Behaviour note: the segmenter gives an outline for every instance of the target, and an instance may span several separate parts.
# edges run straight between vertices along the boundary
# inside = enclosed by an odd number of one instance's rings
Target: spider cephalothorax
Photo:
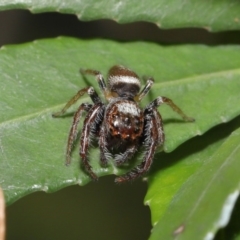
[[[99,71],[89,69],[85,70],[80,70],[82,74],[87,74],[94,75],[105,98],[107,103],[103,102],[95,91],[93,87],[87,87],[79,91],[66,105],[61,111],[53,114],[54,118],[64,114],[67,109],[80,98],[83,94],[88,93],[94,104],[86,103],[82,103],[79,107],[74,116],[68,139],[66,158],[66,164],[70,164],[72,148],[78,132],[77,127],[83,112],[87,112],[84,122],[80,138],[80,156],[84,167],[93,180],[98,178],[92,170],[88,157],[88,152],[93,136],[97,137],[100,150],[100,161],[103,166],[107,165],[109,157],[113,157],[117,167],[123,164],[132,158],[137,151],[142,146],[144,150],[144,154],[142,162],[128,173],[122,176],[116,178],[115,182],[122,182],[134,179],[146,173],[149,169],[152,163],[156,148],[162,145],[164,141],[164,135],[161,117],[157,109],[162,103],[166,103],[186,121],[193,121],[194,119],[186,116],[171,100],[165,97],[158,97],[144,108],[140,108],[139,103],[142,99],[149,91],[154,81],[149,77],[144,88],[140,91],[141,86],[139,78],[136,73],[123,66],[116,65],[109,70],[107,84],[107,86],[102,75]]]

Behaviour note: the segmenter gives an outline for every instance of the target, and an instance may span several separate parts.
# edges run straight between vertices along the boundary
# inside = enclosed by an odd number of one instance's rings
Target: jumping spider
[[[80,90],[65,106],[61,111],[53,114],[53,118],[63,115],[69,107],[73,104],[83,95],[87,92],[94,104],[86,103],[82,103],[74,114],[73,121],[68,139],[66,157],[66,165],[70,164],[72,148],[78,132],[77,127],[83,112],[87,112],[84,122],[80,138],[80,155],[83,166],[93,180],[98,180],[97,176],[92,170],[88,157],[88,152],[90,144],[94,137],[98,138],[98,143],[100,150],[100,161],[103,166],[106,166],[110,157],[114,156],[115,165],[119,166],[131,159],[142,145],[145,153],[142,162],[128,173],[115,179],[115,182],[123,182],[132,180],[143,175],[150,169],[156,149],[164,143],[164,134],[161,116],[157,109],[162,103],[166,103],[186,121],[194,121],[194,119],[187,116],[169,99],[165,97],[158,97],[143,109],[140,108],[139,103],[149,91],[154,81],[153,78],[148,78],[146,84],[140,93],[140,80],[137,74],[124,66],[115,65],[108,71],[108,80],[106,84],[102,74],[98,71],[90,69],[80,70],[83,75],[87,74],[95,76],[101,90],[108,103],[104,103],[97,94],[93,87],[87,87]]]

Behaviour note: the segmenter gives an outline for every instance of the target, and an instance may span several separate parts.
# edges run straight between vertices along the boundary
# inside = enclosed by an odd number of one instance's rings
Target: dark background
[[[109,176],[100,179],[98,183],[91,183],[84,187],[75,186],[69,187],[53,194],[48,194],[41,192],[32,194],[18,201],[7,208],[7,239],[23,239],[27,240],[50,239],[112,239],[116,240],[129,239],[147,239],[150,233],[151,225],[149,208],[143,205],[143,201],[147,188],[147,184],[139,180],[129,184],[119,185],[114,184],[114,176]],[[163,30],[159,29],[156,25],[149,23],[136,23],[120,25],[113,21],[105,20],[86,22],[79,21],[76,16],[72,15],[53,13],[38,14],[34,15],[27,11],[20,10],[0,12],[0,46],[8,44],[16,44],[35,40],[36,39],[63,36],[72,36],[86,39],[99,38],[103,38],[112,39],[120,41],[135,41],[142,40],[166,44],[174,44],[199,43],[211,45],[240,43],[240,32],[235,31],[216,33],[210,33],[203,29],[185,29]]]
[[[217,33],[210,33],[203,29],[193,29],[195,28],[166,30],[159,29],[156,25],[150,23],[142,22],[121,25],[111,20],[102,20],[87,22],[79,21],[75,15],[52,13],[36,14],[34,15],[27,11],[19,10],[10,11],[0,12],[0,46],[5,44],[20,43],[30,41],[41,38],[64,36],[71,36],[83,38],[104,38],[122,41],[131,41],[142,40],[168,44],[178,43],[189,43],[218,44],[229,44],[240,43],[240,31],[233,31]]]

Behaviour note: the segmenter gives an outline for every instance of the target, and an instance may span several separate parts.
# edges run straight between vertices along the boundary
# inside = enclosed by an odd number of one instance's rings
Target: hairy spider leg
[[[93,180],[97,180],[98,178],[94,172],[93,171],[88,159],[88,152],[91,140],[92,140],[92,134],[96,133],[96,129],[98,125],[102,122],[104,113],[104,105],[102,102],[98,102],[91,108],[86,117],[84,121],[83,127],[80,140],[80,151],[79,153],[84,167]]]
[[[77,127],[79,123],[80,119],[82,115],[83,111],[89,112],[89,111],[93,106],[92,104],[84,103],[82,104],[81,104],[75,113],[73,119],[72,127],[71,128],[69,134],[67,147],[66,158],[66,165],[69,165],[71,161],[71,154],[74,142],[76,138],[77,134]],[[90,97],[95,104],[97,103],[101,103],[101,100],[93,88],[94,87],[89,87],[87,92]],[[80,89],[79,93],[81,91]]]
[[[133,180],[143,175],[147,172],[148,172],[152,164],[154,155],[157,147],[163,144],[164,140],[164,135],[161,116],[159,114],[156,108],[152,108],[150,105],[146,110],[147,114],[145,118],[145,128],[144,144],[145,152],[143,160],[141,164],[140,164],[128,173],[115,179],[115,182],[120,183],[127,181]]]
[[[107,87],[103,76],[99,71],[90,69],[80,69],[80,73],[83,75],[91,75],[95,76],[96,79],[99,85],[100,89],[103,93],[106,99],[107,98],[108,100],[109,92]]]
[[[129,160],[129,159],[133,157],[133,156],[136,152],[138,150],[139,144],[134,144],[136,145],[133,145],[127,148],[125,152],[123,154],[119,154],[115,157],[114,162],[115,160],[115,165],[118,166],[122,165],[123,164]]]
[[[106,166],[108,162],[108,158],[109,152],[107,148],[107,140],[106,142],[107,131],[104,125],[102,125],[99,136],[99,141],[100,157],[100,161],[102,166]]]
[[[80,147],[80,153],[79,153],[83,163],[84,167],[93,179],[97,180],[97,176],[92,172],[91,167],[88,162],[87,155],[88,150],[90,141],[88,137],[92,132],[96,132],[95,130],[99,120],[99,108],[101,109],[103,105],[100,98],[99,97],[95,91],[93,87],[89,87],[87,92],[94,104],[94,106],[91,104],[87,104],[85,103],[81,104],[77,111],[75,112],[71,129],[70,130],[68,140],[66,158],[66,165],[69,165],[71,161],[71,154],[73,146],[73,144],[77,134],[77,127],[79,123],[81,117],[84,110],[88,113],[85,119],[82,132],[81,134]]]
[[[74,142],[76,140],[77,132],[78,132],[77,127],[78,125],[83,112],[84,111],[88,112],[91,109],[92,105],[93,104],[82,103],[77,110],[74,115],[73,120],[72,126],[69,133],[67,146],[66,157],[66,165],[69,165],[71,161],[71,155]]]
[[[65,113],[67,109],[75,103],[76,103],[78,99],[86,93],[88,92],[86,91],[88,91],[90,87],[85,87],[87,88],[84,88],[78,91],[76,95],[75,95],[69,100],[61,111],[57,112],[52,114],[53,117],[57,117],[61,116]]]
[[[192,122],[196,120],[195,119],[191,117],[188,117],[174,102],[170,99],[166,97],[157,97],[154,101],[149,104],[149,106],[151,105],[155,107],[157,107],[161,105],[163,103],[165,103],[173,109],[171,110],[173,110],[180,115],[183,119],[184,120],[188,122]]]
[[[147,83],[146,84],[142,90],[134,99],[135,101],[140,102],[143,98],[150,90],[152,85],[153,85],[154,81],[154,79],[150,77],[150,78],[147,79]]]

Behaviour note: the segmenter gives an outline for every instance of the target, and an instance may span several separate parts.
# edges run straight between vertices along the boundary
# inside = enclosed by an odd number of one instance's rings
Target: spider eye
[[[136,96],[140,89],[140,82],[139,78],[136,73],[122,66],[115,66],[110,69],[108,79],[108,83],[110,91],[115,92],[121,97],[128,97],[132,98],[132,97]]]

